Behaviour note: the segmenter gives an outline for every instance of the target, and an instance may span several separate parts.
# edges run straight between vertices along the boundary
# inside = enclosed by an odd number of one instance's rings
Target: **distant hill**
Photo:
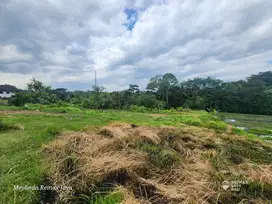
[[[5,85],[0,85],[0,91],[4,92],[2,91],[9,92],[15,92],[20,90],[18,89],[14,86],[13,85],[3,84]]]

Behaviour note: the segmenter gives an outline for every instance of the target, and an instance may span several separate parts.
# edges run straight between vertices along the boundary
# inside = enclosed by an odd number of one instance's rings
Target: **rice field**
[[[228,123],[232,125],[241,129],[243,129],[247,132],[251,133],[256,134],[262,137],[272,137],[272,116],[258,115],[247,114],[227,113],[221,113],[220,116]]]

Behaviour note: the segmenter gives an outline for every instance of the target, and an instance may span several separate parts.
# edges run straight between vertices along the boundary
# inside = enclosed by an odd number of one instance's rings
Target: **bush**
[[[15,95],[8,99],[8,103],[11,105],[19,106],[23,106],[30,101],[30,97],[29,93],[25,92],[17,92]]]
[[[130,111],[139,112],[149,112],[152,110],[149,108],[147,108],[143,106],[131,105],[130,107]]]

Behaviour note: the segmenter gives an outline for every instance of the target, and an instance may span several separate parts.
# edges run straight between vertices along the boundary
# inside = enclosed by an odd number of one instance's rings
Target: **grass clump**
[[[168,168],[172,166],[180,160],[178,155],[174,150],[170,149],[165,149],[162,147],[161,146],[146,142],[141,141],[141,142],[138,143],[138,147],[139,149],[148,153],[148,157],[150,162],[154,165],[160,168]]]
[[[272,162],[272,148],[267,146],[262,146],[261,143],[245,140],[237,140],[233,139],[235,140],[231,140],[225,144],[218,146],[217,150],[218,150],[217,154],[209,158],[215,170],[225,170],[229,169],[229,166],[238,165],[246,161],[246,160],[250,160],[252,162],[259,164],[271,164]]]
[[[23,128],[21,125],[17,124],[8,124],[4,122],[1,120],[0,121],[0,133],[3,132],[5,132],[11,130],[22,130]]]
[[[76,203],[83,203],[81,202],[88,204],[118,204],[122,202],[124,198],[124,197],[122,193],[117,191],[114,191],[109,193],[105,193],[99,192],[101,193],[94,193],[92,196],[82,195],[77,199]]]
[[[254,162],[260,164],[266,164],[264,163],[271,164],[272,162],[272,148],[267,146],[264,146],[257,142],[246,141],[240,140],[233,140],[229,142],[229,150],[232,155],[238,155],[246,158],[249,159]]]
[[[245,187],[241,189],[241,194],[242,194],[248,197],[261,198],[266,199],[271,201],[272,199],[272,184],[267,183],[263,183],[254,181],[250,181]]]
[[[48,126],[44,131],[43,129],[43,133],[41,135],[42,139],[46,141],[51,141],[53,139],[63,131],[58,127],[54,126]]]

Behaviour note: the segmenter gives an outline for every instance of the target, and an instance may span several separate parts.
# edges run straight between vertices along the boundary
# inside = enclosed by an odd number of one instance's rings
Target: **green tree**
[[[23,106],[30,101],[31,97],[29,93],[27,92],[16,92],[15,95],[8,99],[9,104],[12,105],[19,106]]]
[[[155,92],[161,100],[165,100],[168,105],[169,99],[169,90],[170,88],[178,85],[178,81],[174,75],[170,73],[167,73],[163,75],[158,75],[150,79],[150,80],[146,88],[148,91]]]
[[[140,95],[138,101],[138,105],[141,106],[142,106],[153,109],[154,108],[156,108],[157,104],[156,96],[152,94],[147,93],[143,93],[141,94]]]

